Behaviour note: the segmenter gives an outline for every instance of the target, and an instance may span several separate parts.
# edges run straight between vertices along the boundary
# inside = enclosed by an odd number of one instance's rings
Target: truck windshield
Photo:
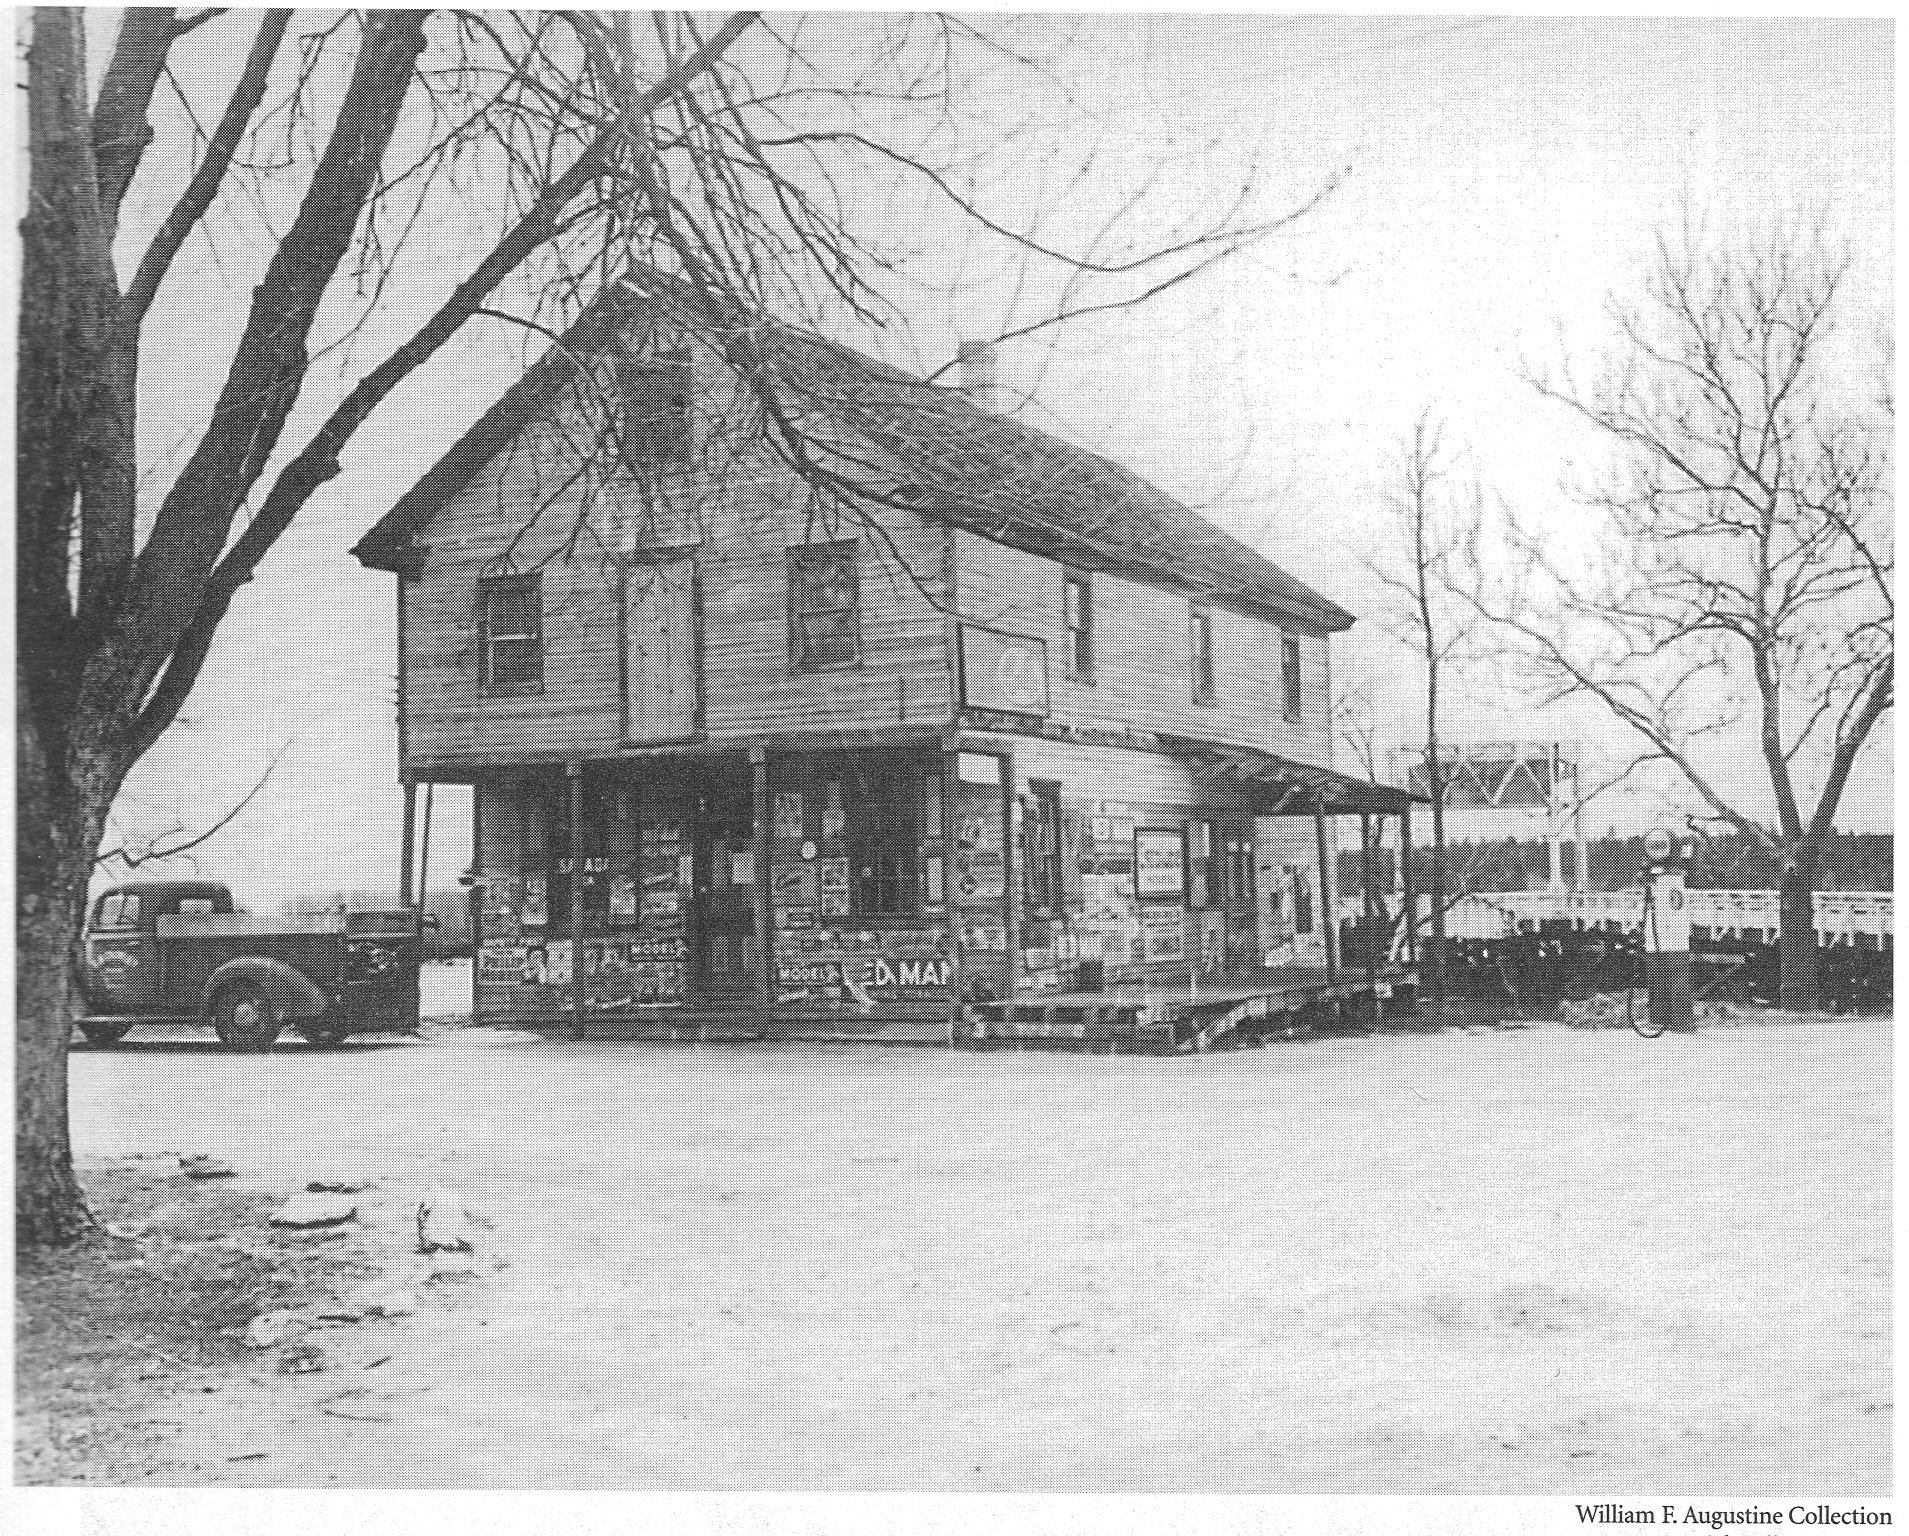
[[[139,926],[141,898],[138,894],[114,893],[102,898],[95,926],[99,929],[135,929]]]

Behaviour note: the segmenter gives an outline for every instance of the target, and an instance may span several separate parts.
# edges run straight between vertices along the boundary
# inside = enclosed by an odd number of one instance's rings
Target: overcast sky
[[[1005,354],[1007,383],[1040,386],[1029,419],[1121,460],[1222,523],[1358,616],[1374,606],[1359,564],[1381,528],[1377,512],[1400,436],[1427,405],[1444,415],[1481,475],[1533,516],[1569,526],[1562,473],[1596,468],[1596,449],[1539,402],[1522,373],[1598,347],[1607,293],[1635,293],[1653,236],[1691,207],[1722,232],[1795,207],[1820,214],[1857,254],[1850,307],[1886,317],[1893,279],[1891,26],[1880,21],[1256,17],[1087,18],[1069,82],[1105,131],[1100,154],[1114,185],[1169,153],[1177,170],[1160,195],[1194,209],[1257,162],[1266,207],[1293,206],[1340,166],[1349,172],[1338,193],[1284,236],[1138,313],[1061,330]],[[285,747],[268,788],[198,860],[261,907],[297,889],[394,888],[399,807],[393,717],[393,577],[361,570],[346,550],[511,379],[507,359],[473,339],[394,399],[237,601],[183,722],[134,775],[123,819],[148,833],[210,821]],[[1393,719],[1413,703],[1409,672],[1367,619],[1339,644],[1336,670],[1364,682]],[[179,360],[179,401],[224,356],[219,306],[201,306],[162,340]],[[1482,678],[1461,706],[1460,732],[1551,734],[1579,727],[1505,712],[1502,689]],[[1888,754],[1882,742],[1848,798],[1844,827],[1889,827]],[[467,799],[453,791],[440,802],[437,872],[466,862]],[[918,350],[926,361],[991,303],[984,285],[975,310],[924,309]],[[147,434],[178,433],[164,390],[147,392]],[[234,252],[224,252],[235,313],[254,279]],[[1756,795],[1748,759],[1724,777]]]

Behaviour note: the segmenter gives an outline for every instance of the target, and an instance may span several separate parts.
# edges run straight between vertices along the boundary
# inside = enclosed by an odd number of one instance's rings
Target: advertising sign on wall
[[[1045,642],[1039,639],[965,624],[959,626],[963,703],[975,707],[1044,717],[1050,711]]]
[[[1185,867],[1183,834],[1177,829],[1138,829],[1134,834],[1136,895],[1143,900],[1178,899],[1183,896]]]

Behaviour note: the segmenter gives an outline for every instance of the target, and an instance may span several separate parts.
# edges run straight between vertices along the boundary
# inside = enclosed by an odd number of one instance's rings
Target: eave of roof
[[[1254,811],[1265,816],[1322,813],[1329,815],[1366,814],[1395,815],[1407,812],[1416,804],[1430,804],[1429,798],[1397,787],[1360,780],[1322,766],[1303,763],[1255,748],[1211,743],[1183,736],[1156,733],[1163,747],[1188,764],[1196,782],[1244,793],[1255,801]]]
[[[1259,615],[1335,633],[1351,626],[1353,616],[1120,464],[977,406],[959,391],[928,385],[847,347],[784,326],[767,330],[764,351],[781,375],[780,383],[807,417],[830,421],[901,463],[918,495],[906,503],[925,517],[1064,563],[1158,583]],[[403,572],[412,542],[432,515],[555,399],[581,359],[600,351],[648,299],[636,290],[619,288],[600,298],[395,504],[352,549],[367,567]]]

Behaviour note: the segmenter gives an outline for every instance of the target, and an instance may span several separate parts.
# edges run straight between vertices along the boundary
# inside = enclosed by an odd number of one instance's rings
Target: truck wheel
[[[221,993],[214,1006],[214,1027],[219,1039],[230,1049],[238,1052],[257,1053],[269,1051],[277,1039],[282,1022],[279,1012],[263,991],[251,985],[232,986]]]
[[[89,1044],[97,1048],[109,1048],[118,1044],[131,1027],[130,1023],[82,1021],[78,1024],[82,1034]]]
[[[346,1038],[348,1031],[341,1027],[314,1021],[305,1021],[297,1025],[298,1032],[312,1047],[333,1048],[340,1046]]]

